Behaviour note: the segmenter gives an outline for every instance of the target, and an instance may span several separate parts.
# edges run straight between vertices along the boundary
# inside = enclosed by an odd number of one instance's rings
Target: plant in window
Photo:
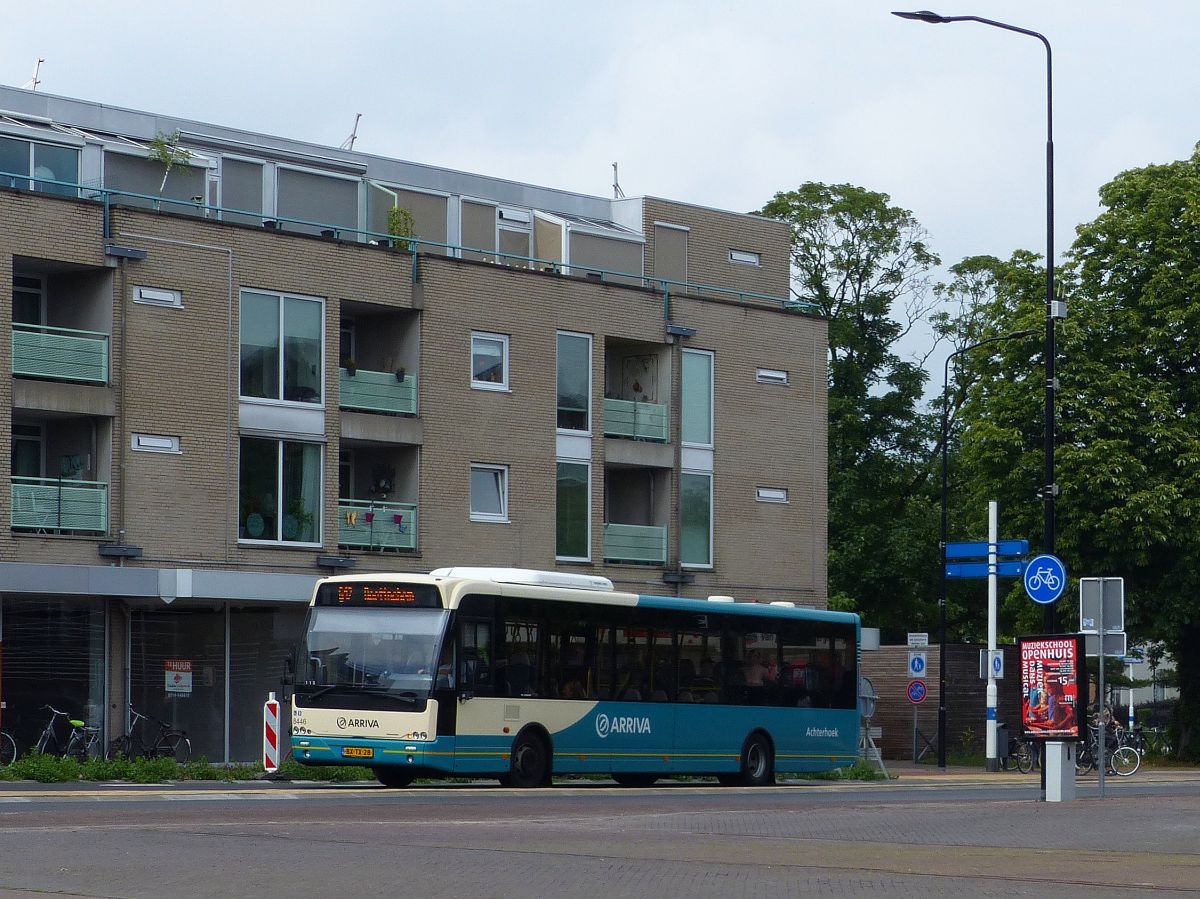
[[[357,370],[357,362],[352,358],[347,357],[341,361],[341,367],[347,370],[348,375],[354,376]]]
[[[172,168],[176,165],[186,165],[191,160],[192,154],[189,150],[179,147],[180,132],[177,130],[169,135],[158,131],[150,143],[149,159],[158,162],[164,166],[164,170],[159,190],[159,197],[163,192]]]
[[[398,241],[416,236],[416,227],[415,220],[410,210],[404,207],[396,206],[388,210],[387,221],[387,228],[388,234]],[[416,241],[408,240],[408,247],[411,253],[416,251]]]

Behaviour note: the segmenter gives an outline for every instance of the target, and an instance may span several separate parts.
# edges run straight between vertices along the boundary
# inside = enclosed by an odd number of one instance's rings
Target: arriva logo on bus
[[[363,728],[380,729],[379,721],[375,719],[338,717],[337,722],[338,729],[357,728]]]
[[[595,726],[598,736],[603,739],[610,734],[648,734],[652,733],[650,720],[648,717],[616,716],[611,718],[605,714],[599,714],[595,720]]]

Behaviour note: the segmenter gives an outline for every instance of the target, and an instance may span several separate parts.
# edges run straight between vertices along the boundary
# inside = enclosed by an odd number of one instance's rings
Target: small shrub
[[[827,771],[808,773],[800,775],[807,779],[839,781],[850,780],[863,781],[886,780],[886,776],[866,760],[858,759],[852,765]]]

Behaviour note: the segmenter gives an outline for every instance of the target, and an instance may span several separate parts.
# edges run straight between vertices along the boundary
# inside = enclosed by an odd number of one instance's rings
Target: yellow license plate
[[[373,758],[374,751],[372,747],[343,747],[342,752],[343,757],[366,758]]]

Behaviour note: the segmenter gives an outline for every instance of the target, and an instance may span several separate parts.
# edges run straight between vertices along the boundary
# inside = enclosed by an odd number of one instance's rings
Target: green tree
[[[792,234],[792,290],[797,299],[819,305],[829,324],[829,588],[832,606],[860,610],[866,623],[894,633],[932,624],[936,610],[936,549],[924,536],[937,532],[938,503],[928,476],[928,441],[932,421],[919,410],[927,377],[921,361],[900,358],[896,346],[933,307],[927,274],[940,261],[927,245],[925,232],[909,211],[892,205],[889,195],[846,184],[830,185],[809,182],[792,191],[778,193],[759,212],[790,223]]]
[[[1200,147],[1190,159],[1123,172],[1101,189],[1102,214],[1079,228],[1064,281],[1069,289],[1070,317],[1058,330],[1059,389],[1056,443],[1056,475],[1060,488],[1056,548],[1075,575],[1125,577],[1128,629],[1133,640],[1162,640],[1176,660],[1181,696],[1177,709],[1175,744],[1183,756],[1200,760],[1200,368],[1200,217]],[[962,465],[969,473],[975,495],[999,496],[1016,533],[1039,533],[1040,503],[1029,486],[1042,483],[1040,393],[1010,367],[979,370],[963,412]],[[997,333],[1028,326],[1045,312],[1031,281],[1036,275],[1030,259],[998,267],[998,296],[979,316]],[[1069,629],[1077,612],[1069,600],[1061,604],[1059,618]]]

